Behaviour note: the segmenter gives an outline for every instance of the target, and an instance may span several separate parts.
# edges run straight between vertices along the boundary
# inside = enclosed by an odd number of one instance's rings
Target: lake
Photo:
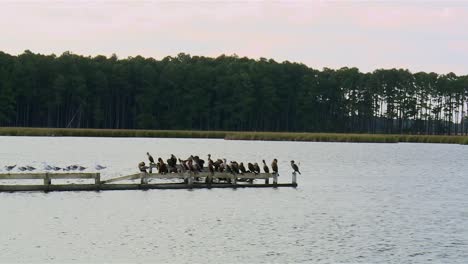
[[[5,173],[5,165],[32,166],[42,169],[46,164],[63,167],[76,163],[88,168],[84,172],[92,172],[97,164],[107,166],[101,173],[103,179],[137,172],[137,162],[146,161],[146,151],[165,160],[172,154],[182,158],[197,154],[204,160],[209,152],[215,158],[260,163],[263,158],[269,165],[274,157],[279,161],[279,182],[291,182],[290,159],[299,162],[302,175],[298,175],[298,188],[258,189],[218,189],[80,192],[50,192],[0,193],[0,202],[2,233],[0,237],[0,262],[57,263],[92,263],[115,262],[150,263],[425,263],[468,263],[468,146],[439,144],[387,144],[239,141],[203,139],[113,138],[33,137],[0,137],[0,173]]]

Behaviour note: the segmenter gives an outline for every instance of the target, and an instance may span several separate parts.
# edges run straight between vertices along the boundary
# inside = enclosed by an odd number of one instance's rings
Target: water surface
[[[194,139],[31,137],[0,137],[0,172],[5,172],[4,166],[14,164],[43,168],[45,164],[60,166],[78,164],[92,169],[97,163],[108,167],[101,172],[103,179],[134,173],[138,162],[146,159],[146,150],[167,160],[171,153],[183,158],[195,153],[206,159],[206,154],[244,162],[279,159],[280,182],[291,182],[289,162],[292,158],[299,162],[302,173],[298,178],[299,188],[258,189],[166,190],[132,191],[25,193],[0,193],[0,202],[2,233],[0,237],[0,262],[58,263],[71,262],[101,263],[105,262],[238,263],[390,263],[468,263],[468,147],[459,145],[429,144],[402,144],[326,143],[237,141]]]

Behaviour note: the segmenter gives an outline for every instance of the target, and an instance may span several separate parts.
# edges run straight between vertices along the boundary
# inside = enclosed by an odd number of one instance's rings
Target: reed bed
[[[243,132],[221,131],[198,131],[176,130],[140,130],[118,129],[76,129],[54,128],[32,128],[10,127],[0,127],[0,135],[7,136],[63,136],[86,137],[147,137],[170,138],[217,138],[229,140],[258,140],[281,141],[338,142],[388,143],[408,142],[419,143],[432,143],[461,144],[468,145],[468,136],[425,135],[376,134],[357,134],[335,133],[299,133],[277,132]]]

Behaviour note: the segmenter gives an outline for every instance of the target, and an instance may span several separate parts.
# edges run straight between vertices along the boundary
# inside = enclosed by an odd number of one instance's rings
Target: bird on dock
[[[78,170],[81,171],[85,170],[86,168],[87,167],[79,166],[78,165]]]
[[[168,173],[168,169],[167,166],[162,159],[163,158],[158,158],[157,169],[158,167],[158,171],[161,175],[162,174]]]
[[[177,162],[177,159],[172,153],[171,156],[167,161],[167,165],[170,167],[175,167]]]
[[[300,172],[297,164],[295,164],[294,160],[291,160],[291,166],[293,169],[295,174],[295,172],[298,172],[300,175],[301,173]]]
[[[257,174],[261,173],[260,172],[260,168],[258,164],[259,163],[254,163],[254,172]]]
[[[239,165],[239,169],[241,173],[242,174],[247,173],[247,172],[244,166],[243,162],[242,161]]]
[[[250,173],[255,173],[255,168],[253,164],[249,162],[248,164],[248,168]]]
[[[106,167],[98,164],[98,165],[95,166],[96,171],[97,170],[101,170],[106,169]]]
[[[27,167],[26,165],[26,170],[31,171],[35,170],[37,168],[28,165]]]
[[[144,163],[143,161],[139,163],[138,166],[139,171],[142,172],[147,173],[147,168],[149,167],[145,166],[145,161]]]
[[[28,169],[26,167],[22,166],[17,169],[21,171],[25,171]]]
[[[214,176],[214,173],[215,169],[213,164],[214,164],[212,160],[210,158],[208,161],[208,168],[212,176],[213,174]]]
[[[240,174],[239,164],[235,161],[231,161],[230,163],[230,167],[233,172],[233,173],[238,174]]]
[[[217,159],[213,164],[215,169],[215,171],[221,172],[223,171],[223,167],[221,167],[223,162],[221,159]]]
[[[154,158],[151,156],[149,152],[145,153],[147,154],[149,162],[151,163],[149,164],[154,164],[155,162],[154,163]]]
[[[16,167],[16,163],[15,165],[5,166],[5,169],[8,171],[10,171]]]
[[[263,169],[265,173],[269,173],[269,169],[267,165],[266,164],[265,160],[262,160],[263,164]]]
[[[273,173],[276,173],[277,175],[278,171],[277,159],[276,158],[272,161],[271,166]]]

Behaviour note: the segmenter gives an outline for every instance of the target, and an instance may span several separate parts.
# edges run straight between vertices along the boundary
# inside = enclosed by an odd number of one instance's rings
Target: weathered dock
[[[209,189],[214,188],[266,188],[289,187],[297,187],[296,174],[292,173],[292,182],[288,183],[278,183],[278,174],[272,173],[261,173],[257,174],[251,173],[240,174],[222,173],[217,172],[213,174],[206,172],[196,173],[187,172],[183,173],[170,173],[166,174],[152,173],[138,173],[109,179],[102,181],[99,173],[12,173],[0,174],[0,181],[9,180],[40,180],[44,184],[16,184],[12,185],[0,184],[0,192],[39,191],[49,192],[50,191],[93,191],[116,190],[138,190],[161,189],[201,189],[205,188]],[[89,179],[94,181],[87,184],[79,183],[53,184],[53,180],[62,179],[68,180],[81,179]],[[158,183],[151,183],[151,179],[167,180],[165,179],[180,180],[180,182]],[[117,183],[130,180],[140,180],[136,183]],[[254,183],[255,180],[263,180],[265,183]],[[272,183],[269,182],[272,178]]]

